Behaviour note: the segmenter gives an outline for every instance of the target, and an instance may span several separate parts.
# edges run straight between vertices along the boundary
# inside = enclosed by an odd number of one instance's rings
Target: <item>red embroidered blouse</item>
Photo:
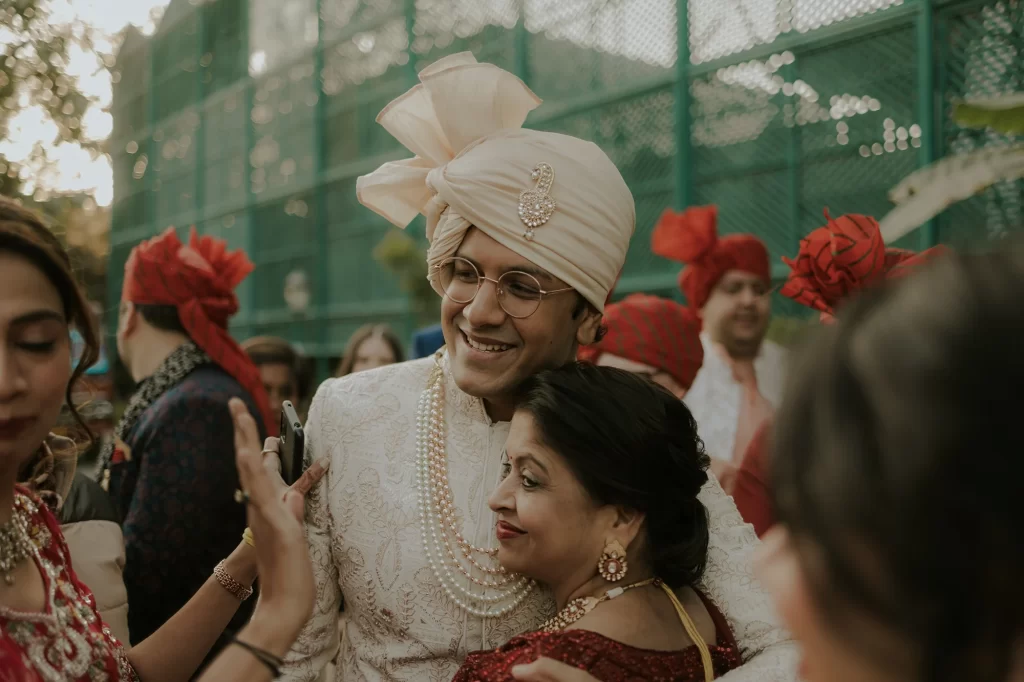
[[[31,558],[40,570],[46,592],[45,610],[40,613],[31,613],[0,607],[0,679],[25,682],[138,682],[138,678],[131,666],[121,645],[101,621],[93,594],[77,577],[72,569],[69,552],[57,520],[47,507],[23,488],[15,487],[15,506],[29,514],[29,532],[32,542]]]
[[[511,669],[517,665],[529,663],[541,657],[551,658],[586,671],[603,682],[704,682],[704,670],[697,646],[674,652],[642,649],[622,644],[597,633],[581,629],[570,629],[552,633],[536,632],[516,637],[495,650],[471,653],[457,672],[452,682],[512,682]],[[716,678],[741,665],[741,658],[734,637],[724,617],[710,601],[701,596],[716,625],[716,644],[709,647]]]

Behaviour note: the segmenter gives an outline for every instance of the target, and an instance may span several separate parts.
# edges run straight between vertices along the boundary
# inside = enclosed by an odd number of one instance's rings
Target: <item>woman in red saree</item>
[[[740,665],[740,658],[733,634],[711,600],[697,590],[707,559],[709,514],[697,496],[707,479],[708,457],[703,451],[691,413],[678,398],[646,378],[620,369],[580,363],[536,375],[525,384],[506,445],[506,477],[488,500],[497,515],[498,558],[506,572],[488,578],[497,581],[527,577],[551,589],[559,610],[540,630],[516,637],[498,649],[470,654],[454,678],[454,682],[502,682],[512,679],[512,667],[543,657],[557,659],[606,682],[659,679],[671,682],[708,681]]]

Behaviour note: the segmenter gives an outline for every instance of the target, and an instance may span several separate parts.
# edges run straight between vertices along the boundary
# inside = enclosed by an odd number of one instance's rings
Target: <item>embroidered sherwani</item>
[[[714,345],[705,332],[700,338],[704,348],[704,362],[684,400],[696,420],[699,433],[710,456],[739,465],[746,448],[744,443],[737,452],[737,434],[741,429],[752,437],[762,424],[762,415],[757,414],[758,423],[741,425],[740,421],[750,414],[742,409],[745,388],[737,382],[729,362]],[[758,392],[773,407],[778,407],[781,401],[786,371],[787,351],[776,343],[765,340],[762,345],[758,356],[753,362]]]
[[[424,554],[417,486],[417,405],[436,360],[427,358],[326,381],[314,397],[306,429],[308,459],[331,458],[330,470],[308,498],[307,527],[318,595],[313,615],[286,660],[284,680],[314,680],[333,656],[339,637],[338,606],[343,592],[345,601],[345,649],[338,658],[339,680],[403,680],[449,682],[469,652],[497,647],[518,634],[534,630],[555,611],[548,593],[535,589],[518,608],[502,618],[482,619],[461,610],[444,592]],[[714,481],[701,494],[711,516],[710,561],[702,589],[725,613],[745,658],[761,653],[752,663],[728,675],[726,680],[767,682],[794,679],[795,653],[786,635],[777,626],[766,596],[751,578],[751,554],[756,542],[752,529],[742,522],[732,502]],[[510,424],[489,422],[481,401],[461,392],[445,371],[445,411],[449,481],[466,540],[479,547],[494,547],[495,516],[487,506],[487,497],[500,481],[503,449]]]

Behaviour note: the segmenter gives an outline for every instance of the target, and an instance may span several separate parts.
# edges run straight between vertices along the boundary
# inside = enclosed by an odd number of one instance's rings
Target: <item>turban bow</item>
[[[389,104],[376,120],[415,156],[410,159],[388,163],[357,181],[358,201],[402,229],[421,213],[426,217],[428,275],[435,290],[442,295],[435,267],[456,252],[470,226],[474,227],[568,284],[600,310],[622,266],[636,220],[632,196],[611,160],[595,144],[565,135],[522,129],[526,116],[542,102],[518,77],[493,65],[479,62],[468,52],[445,57],[419,73],[421,83]],[[547,220],[530,226],[531,211],[543,209]]]
[[[239,305],[234,290],[254,268],[243,251],[228,252],[226,242],[209,236],[199,237],[193,226],[188,245],[182,244],[173,227],[156,237],[143,242],[133,249],[126,263],[122,300],[140,305],[167,305],[176,307],[182,325],[192,341],[249,393],[259,408],[266,429],[272,430],[275,423],[257,368],[230,335],[227,329],[229,319],[238,311]]]
[[[697,309],[703,308],[719,280],[730,270],[737,270],[755,275],[767,283],[771,282],[768,252],[762,241],[752,235],[738,234],[719,238],[717,230],[717,206],[712,206],[692,207],[681,213],[668,209],[662,214],[652,234],[652,251],[657,255],[686,264],[679,277],[679,285],[691,306]]]
[[[702,365],[704,353],[700,337],[701,321],[693,310],[672,300],[644,294],[633,294],[616,303],[608,304],[603,317],[608,332],[599,343],[579,347],[578,360],[596,363],[602,354],[607,353],[656,368],[670,375],[684,388],[689,389]]]
[[[920,253],[885,246],[878,221],[865,215],[847,214],[833,220],[826,209],[826,225],[816,229],[801,241],[796,259],[782,258],[791,270],[780,293],[798,303],[819,311],[823,321],[829,321],[834,317],[836,308],[852,293],[887,279],[899,277],[909,273],[935,256],[944,252],[944,247],[936,247]]]

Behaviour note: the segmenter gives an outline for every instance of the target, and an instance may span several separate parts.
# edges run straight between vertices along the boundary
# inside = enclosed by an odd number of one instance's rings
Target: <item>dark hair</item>
[[[278,337],[260,336],[245,340],[240,346],[245,351],[256,366],[267,364],[281,364],[289,366],[294,372],[298,373],[299,354],[287,340]]]
[[[343,356],[336,374],[337,378],[351,374],[361,343],[374,336],[379,336],[388,344],[397,363],[405,360],[401,342],[392,330],[386,324],[367,324],[356,330],[348,340]]]
[[[6,198],[0,197],[0,251],[13,252],[26,259],[41,270],[58,291],[61,298],[64,315],[69,324],[77,328],[83,339],[82,354],[72,372],[65,396],[68,407],[87,441],[91,441],[93,434],[72,401],[73,388],[81,377],[99,358],[100,341],[95,319],[84,294],[74,276],[70,257],[60,242],[47,226],[40,215]]]
[[[845,306],[836,323],[821,330],[799,354],[774,429],[773,487],[778,518],[790,529],[798,547],[811,548],[814,557],[802,555],[812,589],[837,627],[843,627],[843,610],[855,606],[913,642],[913,657],[923,663],[919,678],[933,682],[968,679],[980,682],[1006,680],[1014,651],[1023,635],[1024,511],[1018,496],[1024,476],[1024,431],[1020,427],[1024,365],[1019,343],[1024,324],[1024,243],[1007,242],[994,252],[978,255],[949,254],[918,273],[862,295]]]
[[[144,320],[153,327],[159,330],[178,333],[189,336],[181,321],[177,307],[172,305],[136,304],[134,306]]]
[[[517,408],[532,415],[543,443],[563,457],[590,497],[599,504],[621,505],[644,513],[648,556],[653,572],[674,587],[693,585],[702,577],[707,562],[709,527],[707,511],[697,496],[708,479],[709,458],[698,435],[696,422],[686,405],[668,391],[648,379],[623,370],[574,362],[557,369],[538,373],[525,381]]]
[[[269,364],[278,364],[287,366],[291,372],[296,382],[296,388],[300,398],[305,396],[305,388],[304,373],[302,369],[302,359],[295,347],[285,339],[279,337],[265,336],[249,338],[239,345],[257,367]]]

